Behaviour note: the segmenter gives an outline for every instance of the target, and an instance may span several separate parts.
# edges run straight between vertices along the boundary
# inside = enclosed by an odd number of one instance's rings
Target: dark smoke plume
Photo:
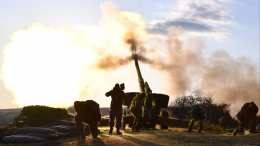
[[[135,59],[133,60],[137,59],[139,63],[140,62],[141,62],[149,64],[153,64],[152,60],[149,59],[143,56],[141,55],[143,54],[139,54],[135,53],[133,54],[132,55],[132,59]]]
[[[95,66],[100,69],[107,70],[114,70],[126,65],[128,65],[133,60],[135,55],[122,57],[111,55],[110,54],[98,60],[98,62]],[[125,35],[124,39],[125,43],[129,44],[130,46],[130,48],[129,48],[132,53],[137,55],[138,50],[139,51],[144,52],[147,50],[144,48],[139,47],[140,43],[141,44],[135,37],[133,33],[129,32],[128,31]],[[138,54],[138,60],[142,62],[148,63],[152,63],[151,62],[148,58],[146,58],[140,54],[139,56]]]
[[[143,57],[145,56],[140,55],[139,54],[137,58],[137,54],[134,55],[130,56],[128,56],[123,58],[123,57],[114,56],[112,55],[108,55],[100,59],[99,60],[98,62],[95,66],[100,69],[105,70],[115,70],[123,66],[127,65],[131,63],[133,63],[133,59],[136,57],[138,60],[139,61],[145,63],[151,64],[153,62],[147,58]]]
[[[138,41],[135,37],[133,33],[129,32],[128,32],[125,34],[124,41],[131,46],[130,49],[130,50],[132,53],[136,53],[137,51],[137,46],[139,46],[140,45]]]
[[[105,70],[115,70],[130,63],[132,61],[132,57],[131,56],[125,57],[126,58],[110,55],[105,56],[104,58],[100,59],[99,60],[97,64],[96,65],[97,68]]]

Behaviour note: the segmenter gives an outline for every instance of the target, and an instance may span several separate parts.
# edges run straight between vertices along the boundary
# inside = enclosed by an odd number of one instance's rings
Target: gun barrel
[[[135,65],[137,72],[139,84],[140,90],[141,93],[145,93],[144,85],[144,81],[142,77],[141,73],[137,59],[138,58],[133,59],[135,60]]]

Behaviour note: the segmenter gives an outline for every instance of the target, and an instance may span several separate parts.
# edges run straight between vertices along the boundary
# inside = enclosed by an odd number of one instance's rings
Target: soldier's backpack
[[[91,116],[91,118],[97,121],[101,121],[101,116],[99,106],[99,104],[92,100],[87,100],[84,105],[84,109],[86,114],[90,116]]]
[[[255,116],[256,116],[257,112],[258,112],[258,108],[254,102],[250,102],[252,103],[245,103],[241,109],[242,110],[238,113],[237,118],[239,121],[249,120]]]
[[[75,101],[74,104],[74,108],[78,115],[79,114],[83,114],[87,118],[91,118],[97,121],[101,121],[101,116],[99,106],[99,104],[92,100],[88,100],[86,101]]]
[[[258,108],[256,104],[252,102],[249,106],[250,110],[251,113],[252,111],[252,114],[256,115],[258,111]]]

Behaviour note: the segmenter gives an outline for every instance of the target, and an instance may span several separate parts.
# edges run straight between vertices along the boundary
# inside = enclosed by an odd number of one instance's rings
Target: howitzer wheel
[[[169,119],[169,115],[167,111],[161,111],[160,113],[160,117],[167,118]],[[160,129],[163,130],[164,129],[168,129],[168,124],[167,126],[165,125],[160,125]]]

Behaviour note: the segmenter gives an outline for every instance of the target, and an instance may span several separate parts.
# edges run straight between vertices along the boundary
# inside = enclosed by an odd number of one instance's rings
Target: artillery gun
[[[160,129],[168,129],[169,121],[169,116],[167,111],[161,111],[162,108],[166,108],[168,107],[169,97],[168,95],[157,93],[152,93],[152,91],[146,81],[145,83],[142,77],[138,62],[138,58],[137,54],[133,54],[133,58],[135,62],[135,65],[138,77],[140,92],[130,92],[126,93],[126,94],[128,98],[124,99],[123,104],[125,106],[123,114],[123,121],[122,128],[125,129],[126,124],[129,124],[129,127],[131,127],[134,120],[133,116],[130,114],[128,114],[128,110],[130,106],[133,99],[137,94],[144,93],[146,94],[146,100],[151,100],[150,105],[152,105],[152,109],[151,106],[147,108],[147,103],[144,99],[143,104],[142,114],[143,118],[143,125],[147,125],[150,128],[155,128],[156,124],[161,125]]]

